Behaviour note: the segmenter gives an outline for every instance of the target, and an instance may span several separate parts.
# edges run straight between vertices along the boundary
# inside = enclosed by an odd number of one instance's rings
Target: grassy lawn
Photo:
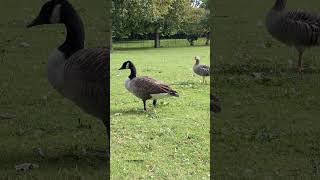
[[[227,0],[214,3],[215,15],[213,22],[215,27],[214,32],[213,60],[215,93],[220,96],[223,111],[216,116],[214,124],[214,146],[213,151],[215,160],[213,169],[217,179],[232,179],[236,178],[249,179],[274,179],[278,177],[287,178],[308,178],[320,175],[320,123],[319,119],[320,113],[320,85],[319,81],[320,59],[320,48],[314,48],[306,52],[304,58],[307,71],[301,76],[293,69],[292,64],[297,65],[297,52],[291,53],[291,49],[273,39],[267,32],[264,25],[265,14],[275,1],[265,1],[247,0],[239,1]],[[319,2],[315,0],[304,1],[292,0],[287,2],[289,9],[301,8],[320,12]]]
[[[193,59],[196,54],[202,57],[202,63],[209,64],[209,46],[181,47],[161,48],[157,49],[149,48],[139,48],[140,42],[136,44],[137,49],[125,50],[127,49],[115,50],[111,55],[111,127],[111,179],[148,179],[152,178],[159,179],[209,179],[209,169],[210,165],[209,148],[209,84],[201,84],[202,77],[193,77],[192,67],[194,63]],[[152,108],[152,101],[147,101],[148,112],[143,112],[143,102],[127,91],[124,86],[124,81],[130,74],[129,70],[118,71],[122,64],[125,60],[131,60],[136,66],[138,76],[146,75],[165,82],[172,84],[172,88],[179,92],[180,97],[175,97],[159,100],[157,109]],[[187,40],[177,40],[182,44]]]
[[[62,97],[48,83],[46,75],[46,64],[48,55],[52,49],[58,46],[65,38],[63,25],[51,25],[26,29],[25,25],[37,14],[44,1],[40,0],[21,1],[17,0],[2,0],[0,10],[3,14],[0,18],[0,132],[0,169],[1,179],[100,179],[106,175],[105,158],[98,158],[94,156],[83,154],[83,150],[98,149],[105,149],[105,130],[103,124],[94,118],[83,113],[73,104]],[[92,47],[104,46],[105,42],[105,1],[98,1],[94,3],[69,0],[74,5],[83,19],[86,30],[86,47]],[[22,163],[33,163],[38,164],[39,168],[26,172],[16,172],[15,165]],[[41,148],[46,155],[44,159],[34,152],[34,148]],[[84,128],[78,124],[78,118],[82,119],[81,123],[92,128]]]

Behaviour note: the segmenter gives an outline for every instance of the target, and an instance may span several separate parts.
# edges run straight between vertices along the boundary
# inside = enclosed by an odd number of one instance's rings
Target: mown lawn
[[[84,150],[90,151],[94,149],[100,149],[105,150],[105,129],[102,123],[82,112],[74,105],[58,94],[47,81],[46,72],[46,63],[49,52],[65,40],[64,27],[61,25],[49,25],[28,29],[24,28],[37,14],[44,1],[38,0],[23,1],[13,0],[2,0],[0,8],[2,15],[0,19],[0,143],[0,179],[103,179],[106,175],[106,158],[100,158],[92,155],[84,154]],[[106,1],[98,1],[94,3],[88,1],[84,2],[70,0],[83,19],[86,29],[86,47],[93,47],[104,46],[106,37],[105,31]],[[33,163],[38,164],[39,168],[24,172],[17,172],[14,166],[21,163]],[[41,148],[46,157],[42,158],[33,149]],[[77,123],[79,117],[82,124]]]
[[[212,68],[214,68],[214,92],[220,96],[223,111],[215,117],[213,139],[214,171],[216,179],[231,179],[235,178],[250,179],[304,178],[309,179],[320,174],[320,123],[319,119],[320,113],[320,85],[319,81],[320,59],[320,53],[319,48],[314,48],[306,52],[304,57],[306,72],[301,76],[291,67],[297,63],[297,52],[291,54],[291,49],[273,39],[267,32],[264,25],[265,14],[275,1],[251,0],[235,1],[227,0],[213,3],[215,11],[214,24],[214,39]],[[300,8],[320,12],[319,2],[315,0],[304,1],[292,0],[287,2],[289,10]]]
[[[197,76],[193,77],[192,67],[194,63],[194,56],[199,55],[202,59],[202,63],[209,64],[209,46],[197,46],[191,47],[182,45],[177,47],[153,49],[154,48],[139,48],[141,42],[137,42],[136,48],[124,49],[116,49],[111,55],[111,108],[111,179],[148,179],[152,178],[159,179],[209,179],[209,169],[210,165],[209,148],[209,119],[210,115],[209,110],[209,84],[201,84],[202,78]],[[172,84],[172,88],[179,92],[180,97],[175,97],[159,100],[157,109],[152,108],[152,101],[147,101],[148,107],[148,112],[143,112],[143,102],[127,91],[124,86],[124,81],[130,74],[129,70],[118,71],[123,62],[130,60],[136,65],[138,76],[146,75],[165,82]],[[182,44],[185,40],[177,40]],[[174,44],[174,39],[170,41]]]

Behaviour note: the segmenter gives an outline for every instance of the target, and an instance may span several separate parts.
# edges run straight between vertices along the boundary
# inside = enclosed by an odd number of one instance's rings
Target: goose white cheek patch
[[[129,63],[126,64],[126,69],[129,69]]]
[[[55,6],[52,12],[50,19],[50,23],[54,24],[55,23],[59,23],[60,21],[61,6],[61,4],[59,4]]]

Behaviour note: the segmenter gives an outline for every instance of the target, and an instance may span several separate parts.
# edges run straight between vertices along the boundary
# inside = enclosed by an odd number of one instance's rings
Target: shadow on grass
[[[131,108],[129,109],[119,109],[112,111],[111,117],[112,116],[119,116],[124,114],[127,115],[145,115],[149,113],[147,112],[146,112],[141,108],[142,109],[136,108]]]

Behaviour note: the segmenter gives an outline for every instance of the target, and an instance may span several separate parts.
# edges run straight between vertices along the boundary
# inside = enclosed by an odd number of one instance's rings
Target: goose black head
[[[34,26],[45,24],[53,24],[62,23],[62,19],[63,11],[64,8],[70,5],[67,0],[50,0],[43,5],[38,15],[31,23],[27,25],[28,28]]]
[[[133,63],[131,61],[128,61],[124,62],[119,70],[127,69],[131,69],[133,67]]]
[[[196,63],[199,63],[200,59],[200,57],[199,56],[195,56],[194,61],[195,59]]]

